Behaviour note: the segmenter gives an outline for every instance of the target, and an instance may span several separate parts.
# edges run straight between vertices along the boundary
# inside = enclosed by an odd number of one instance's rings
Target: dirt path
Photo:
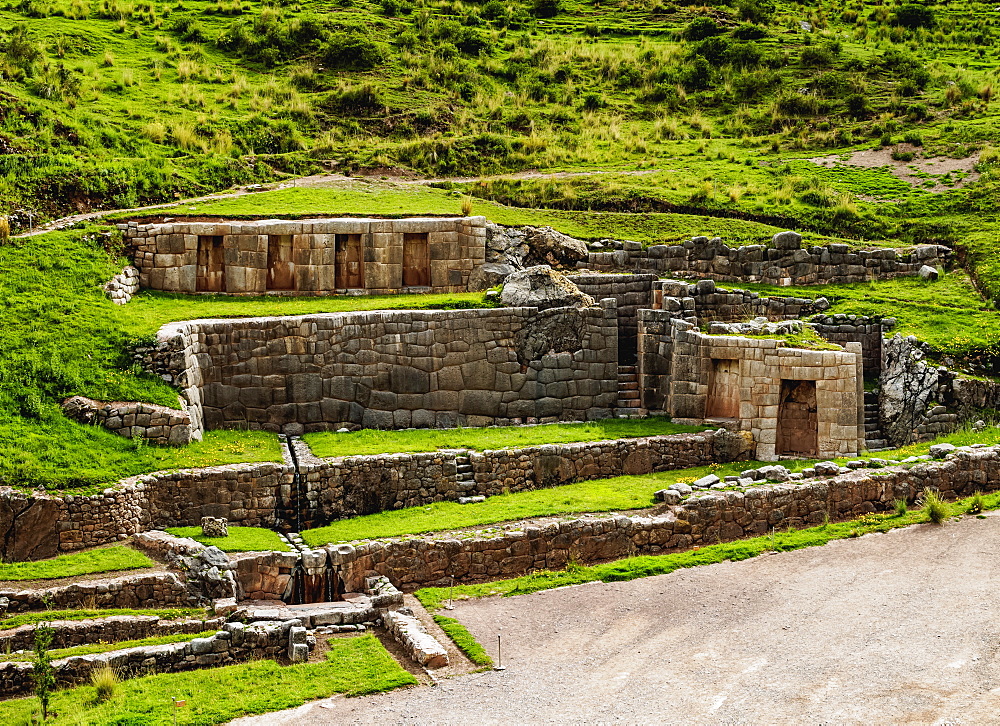
[[[1000,640],[995,633],[998,614],[1000,516],[935,526],[928,525],[735,563],[724,563],[626,583],[585,585],[512,598],[494,598],[459,605],[454,614],[495,654],[496,634],[503,633],[506,670],[447,679],[440,684],[357,699],[331,698],[282,713],[239,720],[242,725],[385,723],[429,724],[649,722],[694,724],[907,723],[995,723],[1000,709]]]
[[[424,178],[402,176],[398,174],[369,174],[354,176],[347,176],[340,174],[323,174],[300,177],[274,184],[252,185],[223,192],[165,203],[129,208],[103,210],[80,213],[56,219],[22,233],[12,236],[18,238],[28,237],[68,227],[80,222],[96,219],[113,214],[175,208],[182,205],[240,197],[261,192],[296,187],[342,186],[360,182],[378,182],[386,184],[421,185],[443,182],[465,183],[483,180],[516,179],[560,179],[614,174],[621,175],[637,176],[655,173],[663,169],[644,170],[600,170],[577,172],[546,172],[530,171],[479,177],[446,177]]]

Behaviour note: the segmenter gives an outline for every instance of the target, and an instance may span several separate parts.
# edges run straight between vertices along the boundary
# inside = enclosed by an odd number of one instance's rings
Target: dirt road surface
[[[454,613],[495,656],[497,633],[502,633],[506,670],[445,679],[436,687],[420,687],[362,698],[334,697],[281,713],[239,720],[243,726],[364,723],[407,724],[575,723],[780,724],[987,724],[1000,722],[1000,631],[998,615],[1000,516],[969,518],[940,527],[925,525],[737,563],[723,563],[625,583],[593,584],[521,596],[460,603]]]

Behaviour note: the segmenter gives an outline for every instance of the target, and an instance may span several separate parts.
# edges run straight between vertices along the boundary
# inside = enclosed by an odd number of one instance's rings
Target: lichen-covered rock
[[[543,309],[558,307],[574,307],[579,308],[592,306],[595,302],[591,296],[585,294],[564,274],[554,270],[549,265],[537,265],[514,273],[508,277],[501,292],[501,301],[505,306],[518,307],[536,307]]]
[[[913,440],[915,428],[922,422],[929,402],[937,387],[938,372],[924,360],[924,354],[914,336],[903,337],[898,335],[883,341],[883,358],[884,362],[879,399],[879,414],[882,431],[892,447],[904,446]]]
[[[529,248],[529,262],[534,262],[538,264],[548,264],[555,267],[574,268],[577,262],[588,259],[588,250],[586,244],[582,241],[568,236],[557,231],[550,227],[526,228],[526,241]]]

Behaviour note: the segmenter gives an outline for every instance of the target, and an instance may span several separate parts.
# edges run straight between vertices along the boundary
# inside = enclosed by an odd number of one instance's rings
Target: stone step
[[[457,469],[460,473],[463,472],[472,472],[474,467],[469,463],[460,463],[457,465]]]
[[[883,451],[888,449],[887,441],[880,439],[874,439],[870,440],[866,440],[866,448],[870,451]]]
[[[637,400],[641,397],[638,390],[620,390],[618,394],[618,400],[630,400],[634,399]]]
[[[637,366],[633,365],[619,365],[617,370],[621,373],[633,373],[637,371]]]
[[[635,382],[639,379],[636,374],[619,374],[618,379],[619,383],[628,382]]]
[[[641,407],[641,402],[638,400],[619,400],[617,404],[617,408],[633,408],[637,409]]]
[[[873,432],[879,432],[881,427],[876,423],[866,423],[865,426],[866,435]]]
[[[619,382],[619,391],[627,390],[629,391],[634,390],[638,390],[639,386],[638,382]]]

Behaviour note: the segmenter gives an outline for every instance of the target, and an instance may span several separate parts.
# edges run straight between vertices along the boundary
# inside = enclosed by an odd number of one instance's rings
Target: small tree
[[[35,686],[34,692],[39,699],[42,710],[42,721],[46,720],[48,716],[49,701],[56,682],[54,669],[51,664],[51,659],[48,652],[53,639],[54,629],[46,623],[41,623],[34,629],[34,659],[32,676]]]

